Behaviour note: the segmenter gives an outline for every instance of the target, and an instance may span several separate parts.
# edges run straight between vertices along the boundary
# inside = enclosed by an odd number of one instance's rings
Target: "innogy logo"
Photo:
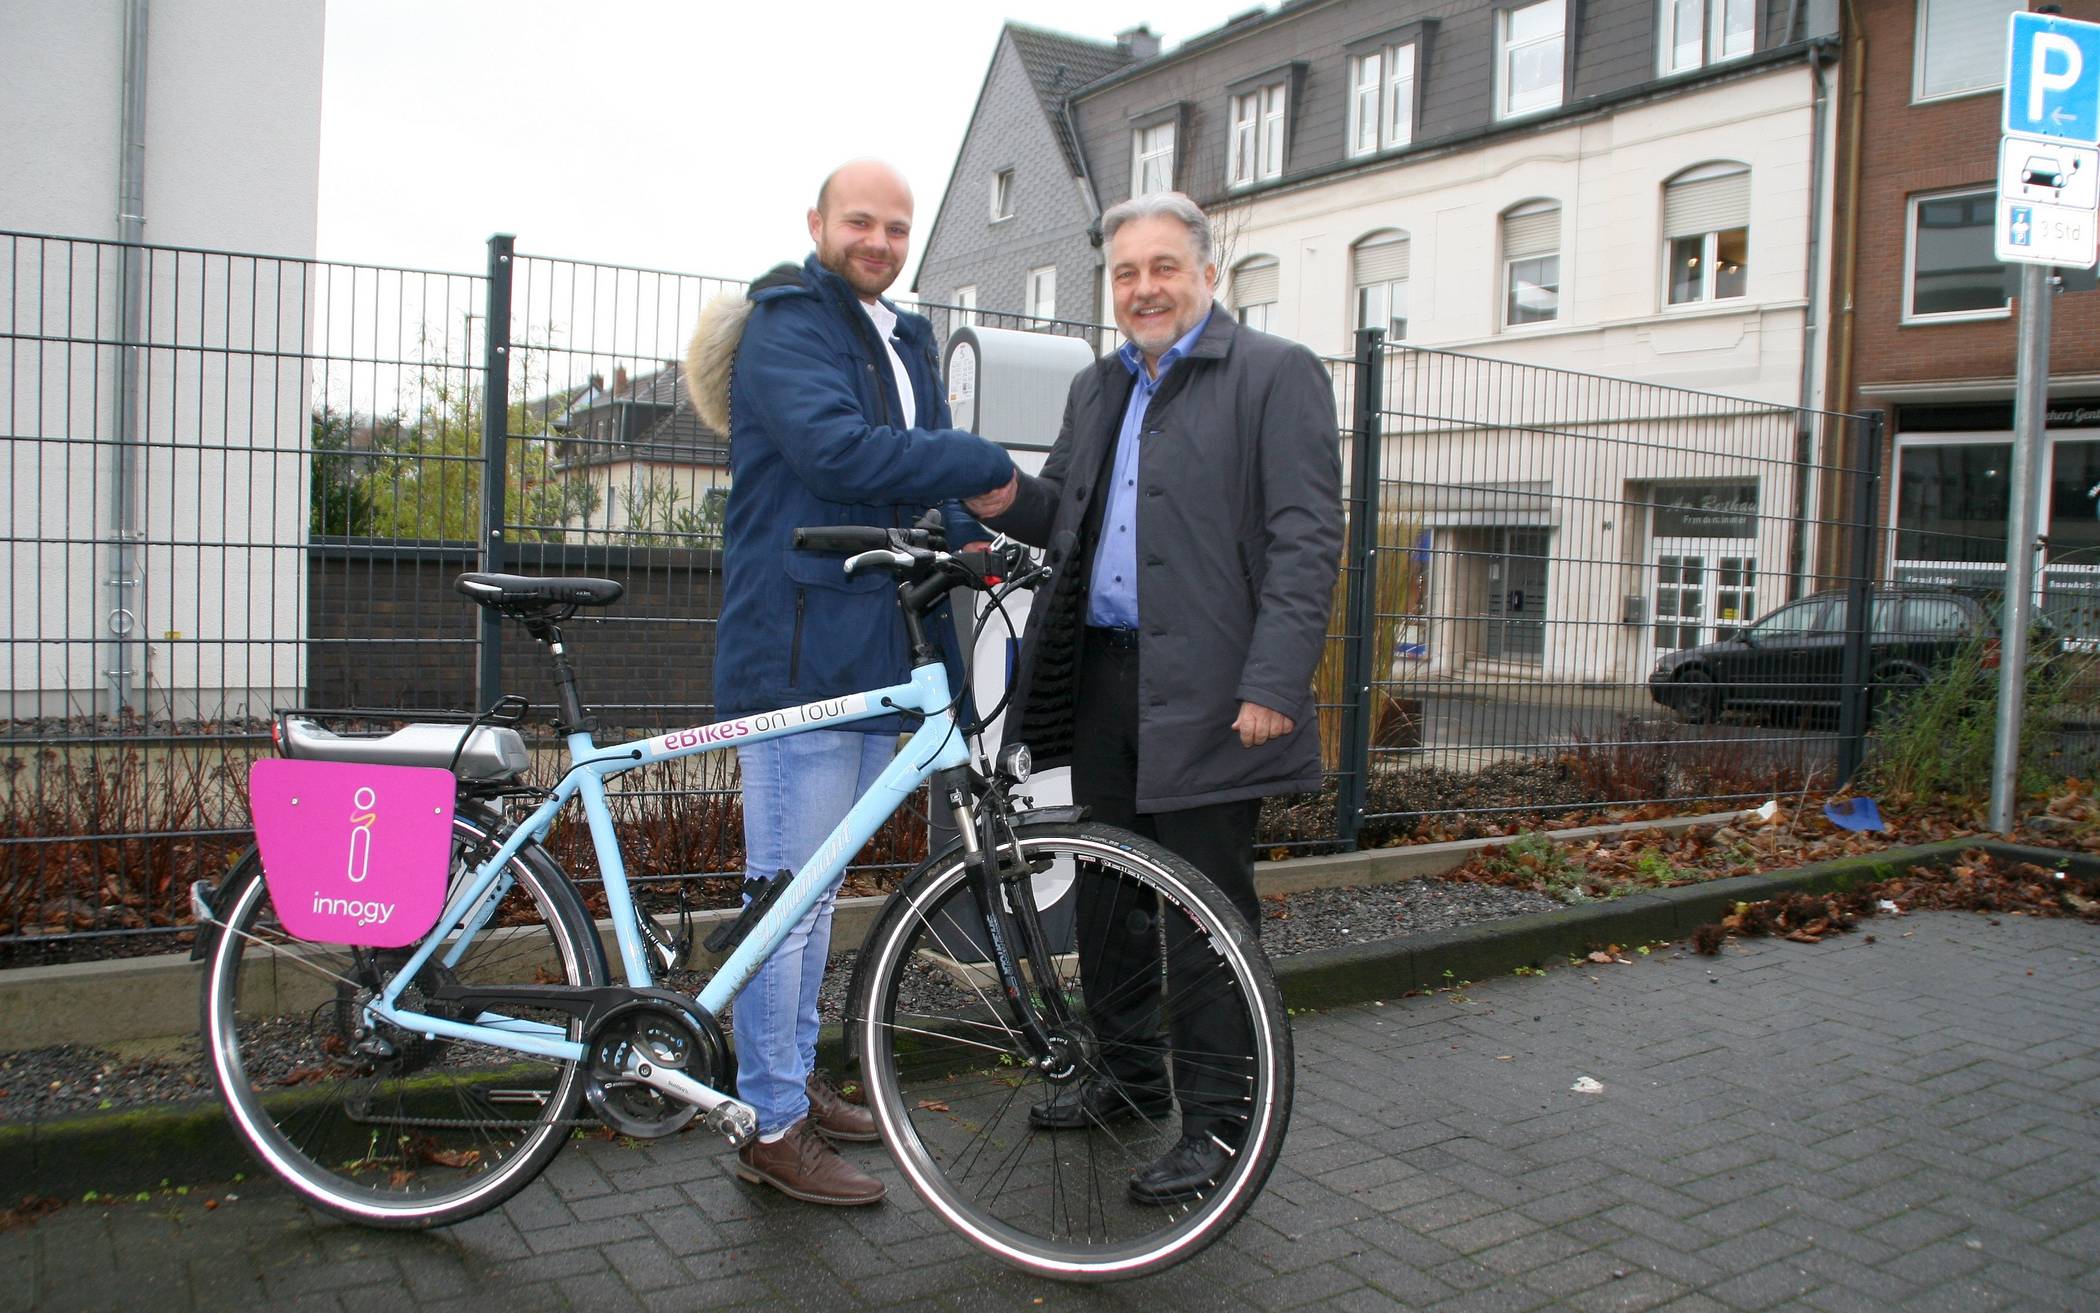
[[[376,791],[369,786],[360,786],[354,794],[347,854],[346,877],[351,884],[362,884],[369,875],[377,799]],[[390,919],[396,905],[379,901],[349,900],[326,897],[317,891],[314,897],[313,912],[353,918],[360,925],[382,923]]]

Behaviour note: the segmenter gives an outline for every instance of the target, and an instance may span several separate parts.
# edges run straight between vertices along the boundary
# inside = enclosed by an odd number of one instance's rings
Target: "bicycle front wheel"
[[[209,953],[202,1003],[206,1055],[234,1126],[260,1160],[309,1202],[339,1216],[375,1227],[416,1228],[455,1222],[493,1208],[532,1180],[565,1142],[583,1087],[580,1065],[489,1046],[365,1024],[363,1006],[405,965],[411,949],[377,950],[294,940],[281,926],[252,851],[222,886],[220,928]],[[499,902],[462,950],[455,935],[401,996],[408,1008],[466,1021],[428,993],[446,977],[464,984],[605,983],[604,956],[576,894],[551,858],[530,848],[504,868]],[[492,818],[464,810],[455,817],[450,881],[455,890],[494,846]],[[505,1015],[581,1039],[580,1022],[558,1013],[508,1008]]]
[[[1061,996],[1071,1020],[1055,1029],[1062,1069],[1046,1072],[1012,1020],[960,852],[950,850],[923,865],[890,900],[863,952],[849,1025],[871,1103],[887,1144],[911,1186],[940,1217],[982,1248],[1022,1269],[1062,1279],[1092,1281],[1138,1276],[1185,1260],[1222,1234],[1250,1205],[1271,1171],[1288,1124],[1293,1082],[1291,1034],[1269,966],[1240,916],[1196,868],[1157,845],[1111,826],[1026,824],[1016,832],[1021,854],[1035,874],[1007,896],[1033,898],[1053,948],[1050,965],[1029,963],[1025,985],[1039,1002]],[[1216,1174],[1164,1198],[1145,1169],[1171,1155],[1186,1135],[1218,1146]]]

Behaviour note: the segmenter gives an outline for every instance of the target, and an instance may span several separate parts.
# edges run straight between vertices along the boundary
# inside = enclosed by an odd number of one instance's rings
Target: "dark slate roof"
[[[1134,62],[1114,41],[1099,42],[1008,21],[1005,27],[1057,138],[1070,172],[1076,177],[1081,171],[1077,147],[1070,135],[1063,109],[1064,99],[1084,86]]]
[[[607,405],[640,404],[669,412],[637,436],[631,447],[612,453],[600,453],[577,463],[593,464],[635,459],[678,464],[727,465],[727,440],[700,420],[690,400],[678,363],[634,378],[622,390],[598,394],[590,405],[577,407],[578,412]]]

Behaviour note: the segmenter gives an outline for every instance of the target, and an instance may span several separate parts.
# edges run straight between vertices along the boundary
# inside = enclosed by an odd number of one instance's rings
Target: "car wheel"
[[[1723,708],[1723,694],[1710,672],[1700,667],[1688,667],[1676,673],[1675,681],[1679,688],[1677,710],[1684,719],[1695,724],[1711,723],[1719,719]]]

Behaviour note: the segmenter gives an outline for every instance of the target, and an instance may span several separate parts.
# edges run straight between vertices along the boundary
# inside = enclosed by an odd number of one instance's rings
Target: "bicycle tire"
[[[1054,1092],[1013,1031],[993,967],[961,968],[966,926],[977,907],[959,849],[942,853],[918,868],[888,901],[857,963],[849,1030],[882,1136],[909,1184],[935,1213],[980,1248],[1021,1269],[1064,1280],[1097,1281],[1137,1277],[1186,1260],[1225,1232],[1249,1207],[1273,1168],[1288,1124],[1294,1080],[1289,1025],[1269,966],[1237,911],[1195,867],[1148,840],[1105,825],[1041,823],[1017,827],[1021,854],[1042,874],[1025,885],[1054,910],[1071,901],[1051,890],[1060,879],[1091,880],[1095,924],[1144,924],[1138,933],[1157,937],[1161,1015],[1170,1018],[1181,1008],[1238,1007],[1249,1049],[1212,1064],[1246,1083],[1239,1149],[1210,1192],[1189,1203],[1139,1205],[1128,1193],[1129,1178],[1179,1139],[1179,1118],[1132,1115],[1118,1124],[1052,1131],[1031,1124],[1030,1109]],[[1106,1024],[1108,999],[1089,995],[1091,934],[1080,919],[1052,969],[1081,1023]],[[1096,1042],[1081,1065],[1113,1086]],[[1198,1054],[1175,1058],[1204,1080]],[[1175,1098],[1186,1111],[1189,1094],[1175,1071]],[[1206,968],[1213,951],[1221,976]]]
[[[582,1066],[470,1043],[395,1032],[385,1034],[394,1057],[376,1060],[352,1048],[358,994],[408,951],[371,952],[290,939],[277,925],[257,855],[252,849],[225,883],[219,901],[222,923],[208,956],[202,995],[202,1032],[209,1066],[235,1129],[258,1160],[308,1202],[334,1215],[375,1227],[414,1229],[454,1223],[496,1207],[534,1179],[566,1142],[585,1081]],[[508,864],[513,887],[452,972],[463,982],[604,984],[608,975],[602,946],[573,886],[550,855],[530,844]],[[499,824],[493,815],[463,806],[454,818],[451,882],[463,880],[475,850],[487,851]],[[580,1021],[556,1013],[515,1014],[567,1027],[570,1038],[581,1039]]]

